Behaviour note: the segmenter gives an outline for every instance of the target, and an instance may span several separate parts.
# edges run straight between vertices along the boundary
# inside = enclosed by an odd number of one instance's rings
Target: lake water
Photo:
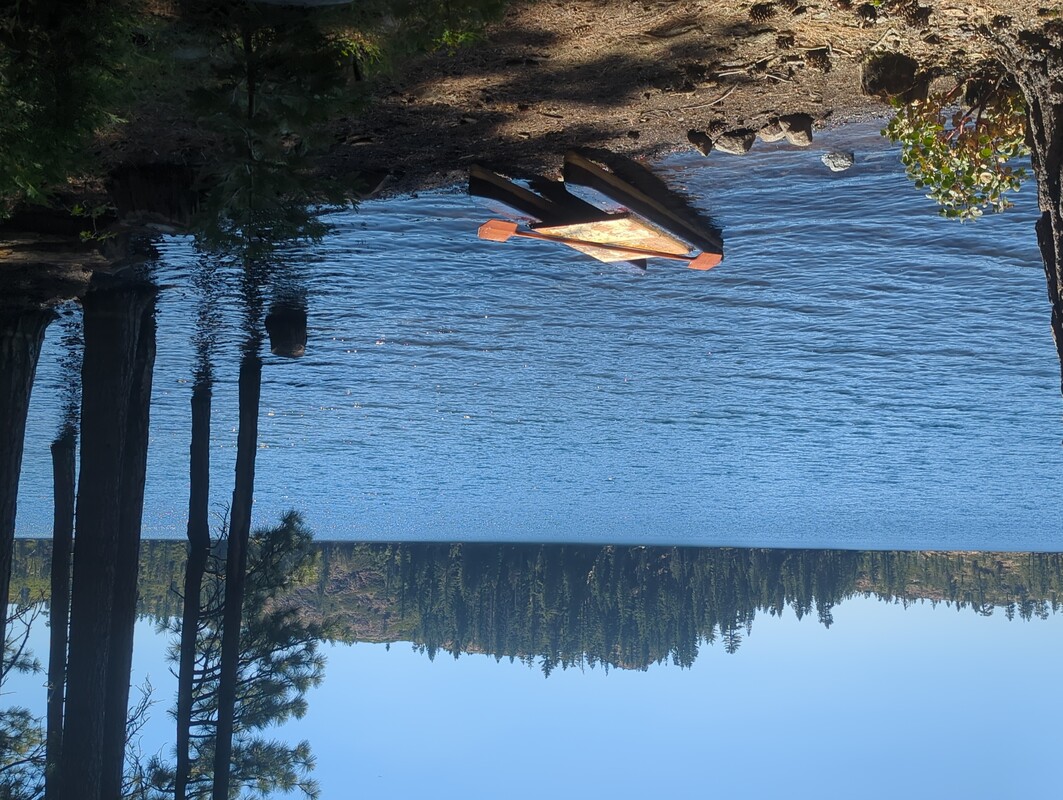
[[[291,591],[303,620],[327,623],[325,680],[307,691],[307,716],[261,733],[291,744],[309,739],[324,798],[643,797],[667,793],[745,797],[1035,797],[1059,787],[1058,699],[1048,690],[1061,656],[1063,569],[1054,491],[1063,462],[1059,374],[1034,231],[1035,191],[1025,186],[1011,212],[964,225],[943,220],[905,179],[896,153],[869,123],[824,133],[811,150],[761,145],[746,157],[676,155],[655,168],[723,227],[726,260],[707,274],[655,261],[643,275],[540,242],[479,242],[475,228],[492,214],[458,188],[380,202],[328,217],[333,230],[322,242],[278,253],[286,290],[306,293],[310,342],[301,360],[265,357],[254,522],[266,526],[290,506],[301,511],[322,544],[312,576]],[[202,297],[214,297],[213,505],[220,518],[231,495],[236,443],[236,382],[243,312],[237,270],[205,261],[186,237],[159,243],[159,322],[133,682],[151,681],[156,701],[142,731],[141,754],[172,757],[174,680],[160,623],[179,613],[188,485],[189,404]],[[49,449],[70,392],[65,335],[77,328],[74,310],[49,330],[33,395],[19,499],[18,535],[48,536],[52,515]],[[48,542],[22,541],[17,553],[12,590],[27,603],[39,598],[47,576]],[[43,675],[12,675],[4,685],[11,702],[44,713]],[[831,175],[818,158],[829,147],[856,150],[855,168]],[[43,617],[28,640],[39,658],[48,652]]]
[[[491,213],[458,188],[380,202],[329,217],[333,230],[322,242],[283,251],[276,261],[308,297],[310,339],[305,359],[269,358],[264,369],[255,521],[267,524],[289,506],[303,511],[318,537],[344,539],[583,541],[829,547],[1053,550],[1059,547],[1054,488],[1063,463],[1059,369],[1050,334],[1043,275],[1034,237],[1035,189],[1026,185],[1011,212],[964,225],[946,220],[905,180],[896,149],[878,136],[878,123],[825,132],[812,149],[762,145],[746,157],[677,155],[657,171],[723,227],[726,256],[720,267],[703,274],[660,260],[638,275],[544,242],[479,242],[474,231]],[[203,258],[186,238],[172,237],[159,245],[159,327],[144,535],[177,538],[184,534],[194,326],[200,295],[190,278]],[[50,330],[33,397],[19,501],[18,535],[46,535],[51,526],[49,444],[59,423],[61,328]],[[218,266],[212,501],[221,512],[231,493],[236,433],[236,368],[241,314],[235,275]],[[857,165],[846,173],[830,174],[818,159],[830,147],[856,150]]]

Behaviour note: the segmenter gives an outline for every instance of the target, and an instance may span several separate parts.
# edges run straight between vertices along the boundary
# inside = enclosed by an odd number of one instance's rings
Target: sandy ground
[[[785,115],[808,114],[818,127],[888,114],[887,104],[861,91],[861,66],[878,53],[904,53],[916,59],[922,68],[947,80],[994,56],[992,31],[1007,26],[1014,32],[1039,29],[1046,20],[1063,16],[1063,0],[1036,0],[1026,5],[1007,0],[881,0],[876,7],[851,0],[760,0],[757,4],[727,0],[513,0],[503,18],[489,27],[483,40],[454,52],[440,52],[414,59],[392,74],[371,80],[372,102],[363,113],[331,124],[331,146],[316,167],[355,188],[391,195],[466,180],[468,165],[478,162],[510,176],[558,174],[564,153],[573,147],[602,148],[643,159],[691,147],[689,132],[702,132],[702,142],[736,130],[758,130]],[[212,144],[181,104],[150,103],[128,115],[131,120],[100,141],[98,149],[110,171],[129,165],[196,165]],[[17,242],[0,242],[2,272],[20,286],[21,262],[54,262],[56,254],[46,246],[37,257]],[[108,200],[103,182],[92,178],[70,182],[68,201],[90,206]],[[160,14],[170,0],[160,0]]]
[[[463,168],[476,161],[515,175],[527,171],[556,175],[564,151],[574,146],[599,147],[644,158],[689,147],[689,130],[757,129],[783,114],[808,113],[822,126],[889,113],[886,104],[861,92],[861,63],[878,52],[904,52],[938,75],[958,74],[993,54],[984,31],[998,25],[1033,28],[1063,8],[1060,2],[1024,5],[999,0],[887,2],[877,8],[841,0],[790,0],[768,3],[768,12],[758,14],[750,3],[709,0],[682,3],[615,0],[551,2],[514,2],[503,19],[489,28],[484,41],[455,53],[442,52],[420,59],[378,85],[375,104],[363,116],[340,123],[324,168],[338,174],[392,174],[384,188],[397,192],[464,179]]]
[[[1063,0],[1018,4],[1010,0],[877,0],[878,8],[852,0],[694,0],[513,0],[502,18],[487,29],[482,40],[452,52],[441,51],[413,59],[390,74],[370,78],[371,102],[359,114],[333,122],[316,167],[358,192],[392,194],[465,181],[469,164],[480,163],[514,177],[532,173],[557,176],[566,150],[580,146],[649,159],[692,146],[688,134],[702,131],[701,142],[735,130],[758,130],[780,116],[807,113],[818,128],[890,113],[887,104],[861,91],[861,66],[876,54],[900,52],[914,57],[923,69],[947,79],[994,55],[988,31],[1006,24],[1017,31],[1039,28],[1047,18],[1063,16]],[[102,137],[97,148],[107,171],[148,164],[197,165],[215,143],[189,116],[183,99],[159,96],[124,115],[130,121]],[[97,205],[109,201],[103,183],[88,175],[71,182],[67,204]],[[166,19],[174,15],[169,0],[158,0],[152,12]]]

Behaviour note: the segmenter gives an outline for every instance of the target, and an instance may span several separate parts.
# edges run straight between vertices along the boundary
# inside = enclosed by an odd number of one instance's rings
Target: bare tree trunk
[[[1036,225],[1038,242],[1044,263],[1048,295],[1052,306],[1051,327],[1061,363],[1061,391],[1063,391],[1063,207],[1063,88],[1063,21],[1047,22],[1042,30],[1036,32],[1000,33],[998,42],[1002,59],[1014,76],[1024,95],[1027,106],[1028,135],[1042,214]]]
[[[257,438],[257,431],[262,365],[256,347],[248,348],[241,362],[239,382],[239,422],[236,475],[230,520],[227,555],[218,700],[217,736],[212,794],[212,800],[228,800],[237,681],[248,544],[250,534]]]
[[[70,595],[71,557],[74,518],[76,465],[76,432],[73,426],[67,426],[51,446],[53,471],[54,512],[50,578],[50,604],[49,613],[50,641],[48,667],[48,680],[45,800],[56,800],[59,796],[59,765],[61,761]]]
[[[197,635],[200,620],[202,583],[210,549],[210,539],[208,515],[209,495],[209,448],[212,390],[209,372],[203,369],[194,386],[191,404],[192,418],[190,456],[190,490],[187,535],[189,547],[184,586],[184,601],[180,644],[176,725],[176,755],[175,800],[185,800],[187,784],[190,772],[190,734]]]
[[[68,665],[68,683],[61,764],[60,797],[65,800],[102,800],[104,788],[120,784],[123,756],[107,746],[108,703],[114,701],[114,682],[122,683],[128,693],[129,669],[112,677],[117,653],[129,644],[121,638],[129,626],[126,620],[136,609],[128,605],[128,588],[116,593],[118,580],[128,587],[129,569],[136,569],[137,545],[128,539],[139,536],[139,499],[142,503],[143,450],[147,429],[147,407],[154,350],[154,289],[126,288],[89,292],[84,301],[84,342],[81,463],[76,508],[77,532],[74,550]],[[124,724],[126,708],[119,712]]]
[[[25,428],[31,391],[45,330],[54,315],[51,311],[35,310],[0,314],[0,418],[4,422],[0,428],[0,604],[0,647],[6,639],[6,605],[8,601],[13,550],[17,494],[24,443]]]
[[[108,670],[103,755],[105,765],[101,793],[104,798],[121,798],[122,792],[130,682],[135,626],[140,543],[146,475],[152,381],[156,347],[155,305],[153,296],[142,314],[134,361],[122,461],[120,517]]]

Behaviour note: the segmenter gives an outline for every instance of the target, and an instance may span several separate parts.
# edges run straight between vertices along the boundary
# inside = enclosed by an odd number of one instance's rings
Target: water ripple
[[[728,257],[709,274],[660,263],[637,275],[540,242],[486,243],[474,236],[486,213],[458,189],[380,203],[327,217],[335,230],[319,244],[283,249],[276,265],[309,300],[310,347],[300,362],[269,357],[264,369],[256,515],[262,523],[293,502],[324,537],[564,539],[800,546],[1056,549],[1053,488],[1063,467],[1058,373],[1032,225],[1036,212],[1033,188],[1024,189],[1013,212],[963,226],[945,220],[906,182],[894,152],[866,126],[842,129],[825,136],[823,146],[858,150],[857,167],[841,175],[827,175],[816,151],[761,148],[744,158],[678,156],[660,166],[723,225]],[[146,525],[150,535],[181,535],[187,478],[188,403],[194,363],[192,322],[200,295],[189,280],[204,261],[186,237],[162,242],[159,281],[172,287],[161,295]],[[242,316],[238,271],[215,265],[221,320],[217,327],[213,486],[220,509],[231,486],[236,427],[236,373]],[[52,392],[35,392],[19,510],[20,534],[46,533],[50,524],[48,446],[60,414]],[[53,330],[41,360],[39,386],[55,386],[62,349]]]

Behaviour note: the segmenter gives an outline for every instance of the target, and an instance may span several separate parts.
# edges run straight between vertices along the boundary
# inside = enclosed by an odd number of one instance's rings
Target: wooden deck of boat
[[[722,236],[718,227],[684,197],[671,189],[658,177],[637,162],[598,153],[594,160],[586,154],[573,151],[565,155],[563,182],[535,176],[528,181],[531,188],[525,188],[480,165],[471,166],[469,177],[469,194],[503,204],[518,214],[533,219],[532,229],[540,230],[605,223],[615,226],[620,215],[601,206],[618,206],[631,211],[626,215],[649,230],[657,230],[661,242],[671,238],[707,253],[723,254]],[[645,269],[645,258],[627,262],[641,269]],[[570,187],[579,187],[579,195],[570,191]],[[596,161],[605,161],[609,169]]]

